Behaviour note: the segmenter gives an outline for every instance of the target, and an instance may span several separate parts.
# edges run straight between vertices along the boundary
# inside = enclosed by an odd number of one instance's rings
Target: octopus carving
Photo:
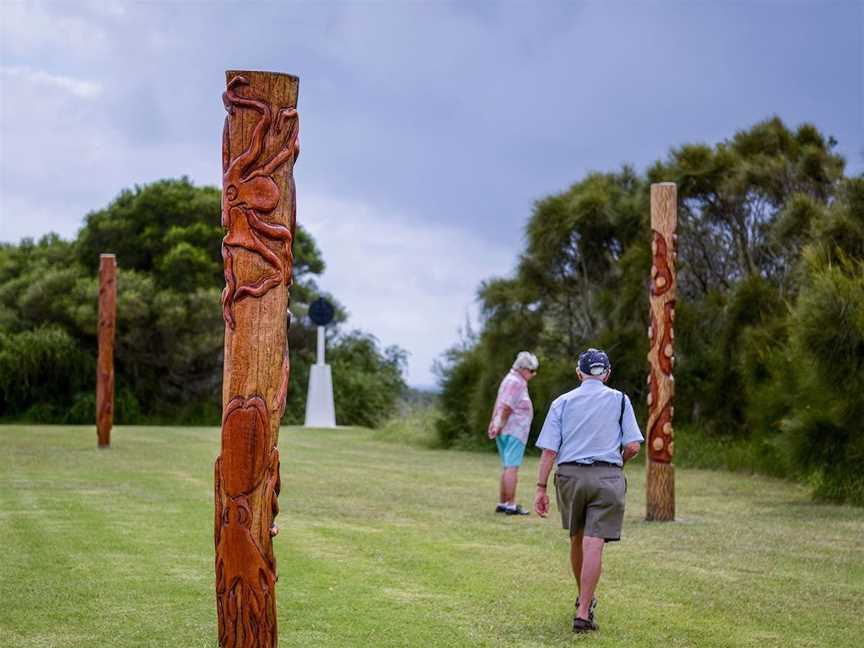
[[[222,294],[223,315],[227,324],[234,329],[234,303],[248,297],[260,297],[278,285],[290,285],[292,266],[292,244],[294,233],[296,203],[293,188],[293,179],[289,177],[291,208],[291,227],[268,221],[266,217],[275,210],[281,199],[280,189],[273,176],[286,163],[295,161],[299,155],[299,116],[295,107],[289,107],[278,110],[274,120],[271,108],[266,102],[238,94],[239,88],[249,85],[249,79],[239,74],[231,79],[223,96],[223,102],[227,113],[223,133],[223,175],[222,224],[227,230],[222,247],[226,285]],[[259,114],[248,147],[232,160],[230,152],[229,118],[239,109],[251,109]],[[263,260],[267,268],[260,278],[246,283],[239,281],[234,268],[234,257],[238,247],[253,253]],[[279,142],[277,152],[266,162],[260,161],[269,137]]]
[[[280,488],[279,454],[276,446],[267,449],[268,427],[268,414],[265,402],[259,395],[248,398],[237,396],[228,404],[223,417],[222,434],[222,453],[215,463],[215,508],[216,580],[219,644],[222,648],[272,648],[276,645],[275,588],[277,574],[271,539],[278,531],[273,521],[279,512],[278,499]],[[260,489],[266,519],[255,521],[251,501]],[[266,525],[270,530],[266,546],[262,547],[256,541],[252,526]]]

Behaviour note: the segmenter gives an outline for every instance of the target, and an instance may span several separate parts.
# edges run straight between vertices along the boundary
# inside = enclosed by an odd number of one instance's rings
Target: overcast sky
[[[408,380],[415,385],[433,385],[432,361],[456,339],[482,279],[510,272],[523,243],[523,227],[536,199],[565,188],[590,170],[612,170],[626,162],[642,169],[681,142],[716,142],[774,113],[793,126],[807,120],[838,139],[850,173],[864,172],[864,5],[861,1],[635,2],[491,2],[239,4],[82,2],[57,4],[0,2],[0,242],[55,231],[72,238],[88,211],[105,206],[123,187],[186,174],[196,183],[219,185],[224,69],[263,69],[299,75],[303,154],[297,165],[298,219],[316,237],[328,266],[320,282],[350,309],[350,325],[373,332],[384,344],[398,344],[411,353]]]

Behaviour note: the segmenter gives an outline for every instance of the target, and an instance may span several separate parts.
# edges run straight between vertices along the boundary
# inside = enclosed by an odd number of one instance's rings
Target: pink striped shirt
[[[516,369],[511,369],[500,384],[493,413],[493,418],[498,415],[499,410],[505,405],[509,406],[512,412],[500,435],[510,435],[518,439],[523,443],[527,443],[528,437],[533,416],[533,406],[528,391],[527,382]]]

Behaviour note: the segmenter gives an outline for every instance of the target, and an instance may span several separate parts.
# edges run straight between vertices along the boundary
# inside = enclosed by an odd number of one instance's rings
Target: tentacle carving
[[[299,151],[299,116],[295,107],[282,108],[278,111],[274,128],[271,107],[265,102],[238,94],[239,88],[250,84],[247,78],[239,74],[229,82],[223,100],[227,113],[223,134],[223,179],[222,224],[228,231],[223,240],[226,285],[222,295],[223,315],[230,328],[235,328],[234,303],[248,297],[261,297],[274,287],[291,283],[293,229],[294,225],[295,198],[292,189],[291,202],[292,219],[290,226],[267,221],[266,217],[279,205],[281,193],[278,185],[272,176],[284,165],[296,161]],[[252,110],[260,114],[247,149],[232,159],[230,152],[230,117],[239,109]],[[232,259],[236,248],[242,248],[259,256],[270,269],[259,278],[246,284],[238,280]],[[266,162],[260,161],[269,136],[279,142],[276,153]]]

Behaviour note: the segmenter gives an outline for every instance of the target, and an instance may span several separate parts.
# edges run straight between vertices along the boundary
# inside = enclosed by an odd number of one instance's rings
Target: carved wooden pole
[[[651,184],[652,262],[650,296],[650,325],[649,329],[650,347],[648,358],[650,364],[648,404],[648,455],[646,493],[647,507],[646,520],[674,521],[675,512],[673,452],[674,448],[672,425],[674,389],[673,368],[674,364],[673,327],[675,312],[676,286],[675,268],[676,262],[677,189],[674,183]]]
[[[101,254],[99,270],[99,295],[98,318],[98,346],[96,400],[96,415],[98,448],[110,448],[110,436],[113,423],[114,399],[114,373],[113,358],[116,317],[117,290],[116,285],[116,259],[114,254]]]
[[[227,230],[222,247],[226,285],[221,296],[225,327],[221,453],[215,464],[215,568],[219,647],[225,648],[274,648],[277,644],[275,588],[277,577],[272,538],[279,531],[273,521],[278,512],[279,472],[278,433],[288,387],[287,309],[293,268],[292,245],[296,217],[293,169],[299,150],[299,119],[296,109],[299,81],[297,77],[276,73],[227,71],[223,100],[227,113],[223,135],[223,171],[222,226]]]

